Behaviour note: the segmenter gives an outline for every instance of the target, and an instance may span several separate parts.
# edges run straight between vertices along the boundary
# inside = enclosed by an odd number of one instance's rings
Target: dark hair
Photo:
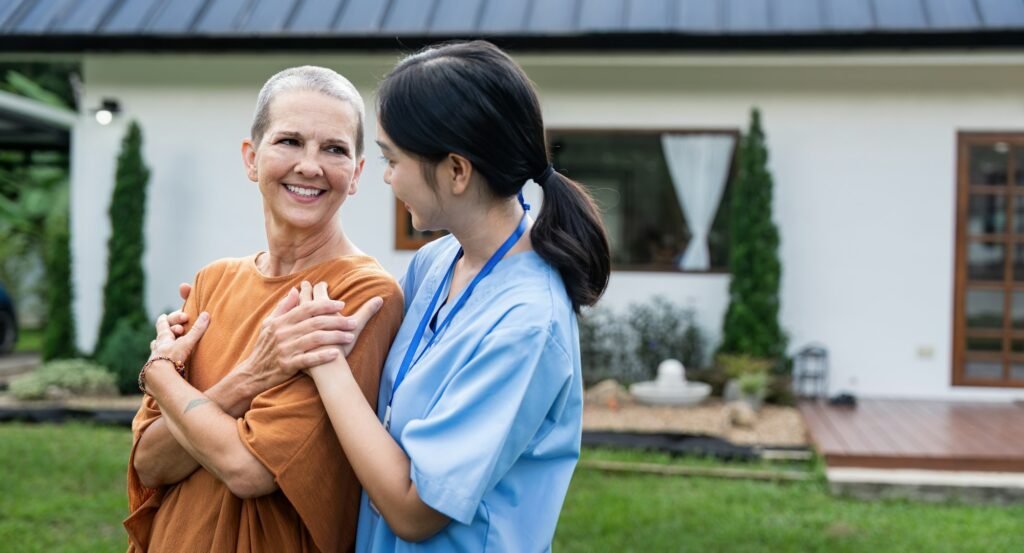
[[[595,303],[606,288],[610,272],[610,256],[607,238],[599,213],[592,199],[582,186],[557,172],[547,171],[549,158],[539,100],[531,82],[519,65],[493,44],[483,41],[451,43],[429,47],[402,60],[384,79],[377,94],[377,113],[381,126],[398,147],[417,156],[431,168],[452,153],[465,157],[484,178],[495,197],[506,198],[517,195],[527,180],[540,178],[544,194],[543,206],[531,232],[534,250],[560,272],[575,311]]]

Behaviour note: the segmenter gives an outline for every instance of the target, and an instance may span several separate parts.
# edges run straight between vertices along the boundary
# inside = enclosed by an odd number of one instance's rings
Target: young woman
[[[344,356],[310,370],[340,443],[364,489],[357,538],[357,551],[493,551],[526,552],[548,550],[580,448],[582,392],[576,311],[598,300],[607,284],[611,264],[607,240],[593,201],[579,185],[553,170],[549,162],[539,101],[527,76],[511,58],[491,44],[480,41],[431,47],[403,60],[382,82],[378,95],[378,142],[386,161],[385,180],[410,211],[415,228],[451,232],[417,252],[404,277],[405,317],[385,364],[376,412],[368,406]],[[544,203],[534,222],[520,190],[531,179],[544,189]],[[326,287],[319,285],[302,296],[302,303],[328,299]]]

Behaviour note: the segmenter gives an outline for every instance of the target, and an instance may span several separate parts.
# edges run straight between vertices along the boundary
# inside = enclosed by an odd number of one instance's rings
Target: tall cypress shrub
[[[149,171],[142,158],[142,135],[139,125],[134,121],[129,125],[117,162],[115,185],[110,206],[111,235],[108,242],[107,279],[104,288],[104,308],[95,352],[101,352],[120,320],[141,324],[149,320],[144,305],[144,274],[142,266],[142,256],[144,249],[143,225]]]
[[[772,219],[773,180],[767,168],[768,156],[759,109],[752,110],[750,129],[742,138],[738,155],[738,168],[731,192],[730,243],[730,267],[732,278],[729,289],[730,303],[724,320],[721,353],[738,354],[780,360],[785,354],[787,339],[778,322],[781,266],[778,256],[779,233]]]
[[[77,356],[73,310],[73,297],[70,243],[68,191],[66,182],[54,191],[54,208],[46,221],[44,258],[46,285],[46,325],[43,344],[43,358],[47,361],[55,359],[72,358]]]

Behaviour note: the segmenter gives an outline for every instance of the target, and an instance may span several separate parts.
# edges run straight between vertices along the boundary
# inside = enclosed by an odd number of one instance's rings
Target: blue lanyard
[[[422,350],[418,352],[420,343],[423,338],[424,331],[432,318],[439,299],[449,281],[453,277],[454,267],[463,254],[461,246],[450,266],[444,278],[439,285],[414,334],[395,379],[385,412],[383,423],[386,429],[390,429],[391,411],[394,395],[409,371],[431,346],[435,340],[449,324],[457,312],[463,307],[475,288],[494,268],[498,263],[518,241],[525,232],[527,224],[526,213],[524,213],[516,229],[491,257],[462,293],[443,321],[437,328]]]

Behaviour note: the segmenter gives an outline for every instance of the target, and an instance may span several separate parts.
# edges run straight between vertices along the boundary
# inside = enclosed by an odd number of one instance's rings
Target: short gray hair
[[[252,141],[258,146],[270,123],[270,104],[281,92],[296,91],[315,91],[348,103],[353,107],[357,115],[356,142],[355,146],[357,157],[362,155],[364,148],[364,127],[365,109],[363,99],[352,83],[342,75],[330,69],[316,66],[307,65],[282,70],[267,80],[260,91],[250,132]]]

